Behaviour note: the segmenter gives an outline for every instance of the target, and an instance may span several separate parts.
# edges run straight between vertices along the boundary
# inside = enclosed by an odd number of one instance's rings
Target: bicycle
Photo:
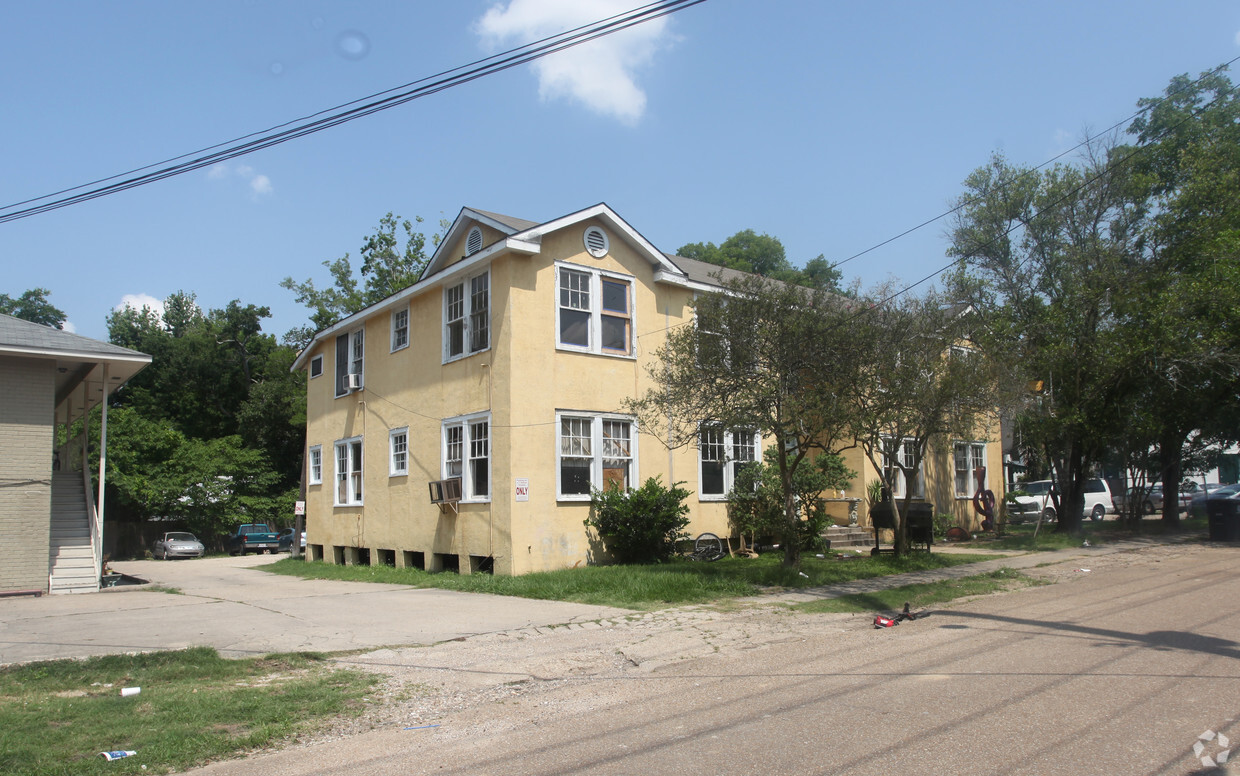
[[[717,535],[708,532],[701,534],[695,539],[692,552],[689,556],[689,560],[712,562],[724,557],[723,543]]]

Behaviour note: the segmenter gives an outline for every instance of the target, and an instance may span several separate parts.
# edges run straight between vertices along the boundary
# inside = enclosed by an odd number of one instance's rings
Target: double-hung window
[[[391,351],[394,352],[409,346],[409,309],[407,306],[396,310],[391,313]]]
[[[613,355],[633,355],[633,278],[567,265],[557,265],[557,348]]]
[[[362,505],[363,463],[362,437],[351,438],[335,442],[336,464],[336,481],[335,506]]]
[[[592,489],[602,490],[617,488],[624,491],[629,489],[636,477],[635,423],[631,417],[588,413],[565,413],[557,413],[558,437],[557,441],[558,497],[564,500],[588,500]]]
[[[462,478],[462,501],[489,501],[491,488],[489,414],[483,414],[445,420],[443,426],[443,478]]]
[[[457,359],[487,349],[489,345],[489,272],[483,273],[444,288],[444,361]]]
[[[703,425],[699,432],[699,454],[700,462],[699,497],[704,500],[725,499],[734,487],[737,474],[757,460],[758,439],[755,431],[744,429],[726,430],[718,426]]]
[[[359,385],[364,367],[364,329],[360,329],[336,337],[336,389],[335,396],[338,398],[347,394],[351,391],[349,378],[351,374],[358,376]]]
[[[891,438],[883,438],[883,456],[884,466],[896,483],[894,498],[903,498],[909,491],[909,485],[907,471],[911,470],[916,456],[916,440],[909,438],[898,440]],[[912,497],[917,498],[924,498],[924,479],[922,475],[923,462],[919,462],[916,470],[911,472],[912,482]]]
[[[403,476],[408,474],[408,427],[390,430],[389,435],[390,461],[390,476]]]
[[[308,484],[313,485],[322,484],[322,449],[321,445],[314,445],[309,448],[308,473]]]
[[[958,441],[954,446],[955,491],[956,497],[967,498],[972,496],[979,490],[985,488],[985,478],[976,476],[978,467],[985,466],[985,444],[976,442],[967,443]]]

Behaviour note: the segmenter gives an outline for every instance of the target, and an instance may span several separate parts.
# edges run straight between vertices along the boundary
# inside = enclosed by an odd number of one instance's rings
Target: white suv
[[[1028,495],[1015,496],[1016,505],[1012,511],[1016,514],[1037,516],[1040,511],[1044,521],[1053,521],[1056,516],[1055,506],[1051,498],[1053,484],[1051,480],[1041,480],[1026,483],[1018,487]],[[1100,521],[1106,513],[1115,511],[1109,486],[1104,478],[1090,478],[1085,485],[1085,501],[1082,516],[1086,516],[1095,521]]]

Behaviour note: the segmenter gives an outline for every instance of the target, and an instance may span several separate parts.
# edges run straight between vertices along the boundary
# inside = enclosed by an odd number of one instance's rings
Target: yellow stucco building
[[[658,440],[659,429],[641,429],[621,409],[626,398],[642,395],[650,386],[647,368],[670,327],[691,323],[693,294],[717,289],[716,266],[663,254],[604,203],[542,224],[466,208],[451,225],[418,283],[316,334],[293,367],[308,372],[306,506],[307,554],[313,560],[514,575],[590,563],[598,551],[585,527],[591,489],[613,482],[634,486],[657,474],[665,484],[684,481],[690,492],[690,531],[729,534],[725,499],[735,461],[762,454],[753,433],[719,432],[696,448],[669,450]],[[951,460],[927,463],[925,480],[937,505],[942,488],[952,489]],[[978,454],[1001,473],[999,444],[979,442]],[[864,495],[867,476],[858,477],[850,496]],[[956,509],[958,500],[943,493],[942,507]],[[997,490],[1002,475],[989,476]]]

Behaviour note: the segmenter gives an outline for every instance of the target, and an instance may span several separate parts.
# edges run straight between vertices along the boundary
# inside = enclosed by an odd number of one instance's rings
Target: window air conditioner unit
[[[429,482],[430,500],[432,504],[438,504],[442,513],[449,507],[456,513],[457,509],[456,505],[461,499],[461,478],[457,477],[444,480]]]
[[[362,374],[358,373],[349,373],[347,376],[347,386],[349,390],[359,390],[363,388],[362,378]]]

